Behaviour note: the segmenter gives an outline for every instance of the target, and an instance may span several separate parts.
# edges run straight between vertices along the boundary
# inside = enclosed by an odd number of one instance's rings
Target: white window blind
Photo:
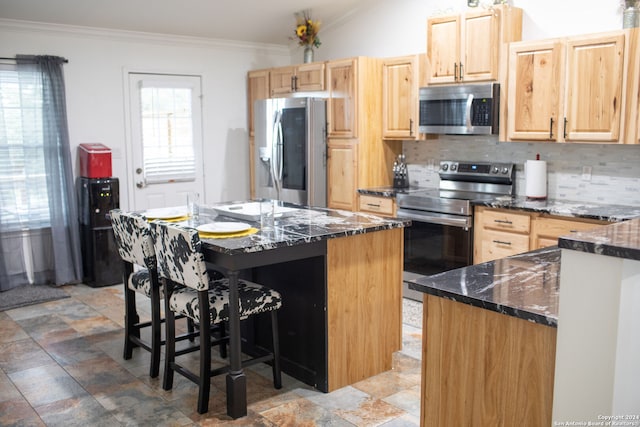
[[[144,176],[146,184],[161,183],[180,181],[195,181],[196,167],[195,163],[192,100],[194,95],[192,87],[175,87],[175,85],[164,85],[160,82],[148,82],[142,81],[139,86],[141,131],[144,166]]]
[[[42,105],[42,89],[39,73],[22,71],[18,73],[15,66],[4,64],[0,65],[0,220],[5,230],[17,230],[26,229],[29,222],[29,228],[50,226],[49,205],[44,159]]]

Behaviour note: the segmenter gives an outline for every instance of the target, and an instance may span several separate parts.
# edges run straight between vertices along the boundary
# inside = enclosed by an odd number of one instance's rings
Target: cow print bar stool
[[[197,411],[202,414],[208,411],[211,377],[228,372],[229,366],[211,370],[211,347],[213,343],[208,328],[204,324],[214,325],[228,320],[229,308],[229,279],[210,280],[201,248],[202,243],[196,229],[158,220],[150,222],[155,249],[158,259],[158,274],[166,293],[170,293],[170,297],[165,300],[167,338],[163,386],[164,390],[171,390],[173,382],[173,373],[177,372],[197,384],[199,388]],[[242,361],[243,367],[262,362],[272,362],[274,388],[281,389],[277,311],[282,305],[281,295],[274,290],[258,284],[239,279],[238,284],[240,320],[262,313],[271,312],[271,320],[273,348],[269,354]],[[174,315],[184,315],[200,325],[200,349],[199,374],[193,373],[185,366],[176,361]],[[182,285],[185,287],[170,289],[174,285]]]

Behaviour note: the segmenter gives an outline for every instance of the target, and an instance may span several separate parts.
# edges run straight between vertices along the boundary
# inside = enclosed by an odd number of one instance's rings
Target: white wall
[[[77,167],[76,148],[82,142],[100,142],[113,149],[113,175],[120,179],[121,207],[128,208],[131,195],[129,177],[131,165],[127,164],[128,138],[125,129],[124,105],[125,99],[123,79],[127,70],[147,72],[196,74],[202,76],[203,100],[203,126],[205,165],[205,201],[211,203],[219,201],[244,199],[249,197],[246,74],[247,70],[287,64],[291,58],[286,46],[253,45],[188,38],[156,36],[137,33],[109,32],[80,28],[30,24],[0,20],[0,56],[12,57],[16,54],[46,54],[66,57],[70,62],[64,66],[67,98],[67,110],[72,152]]]

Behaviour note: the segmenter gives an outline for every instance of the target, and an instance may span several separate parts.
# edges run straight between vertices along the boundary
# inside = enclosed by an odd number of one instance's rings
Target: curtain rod
[[[15,57],[0,57],[0,60],[10,60],[15,61],[18,59]],[[63,57],[63,62],[66,63],[70,62],[67,60],[69,59],[64,58]]]

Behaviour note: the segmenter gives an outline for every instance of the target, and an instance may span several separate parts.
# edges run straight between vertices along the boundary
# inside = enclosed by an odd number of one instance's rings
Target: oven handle
[[[396,216],[400,218],[409,219],[413,221],[423,222],[463,228],[467,231],[471,228],[471,217],[465,217],[443,214],[434,214],[412,211],[410,212],[403,209],[398,209]]]

